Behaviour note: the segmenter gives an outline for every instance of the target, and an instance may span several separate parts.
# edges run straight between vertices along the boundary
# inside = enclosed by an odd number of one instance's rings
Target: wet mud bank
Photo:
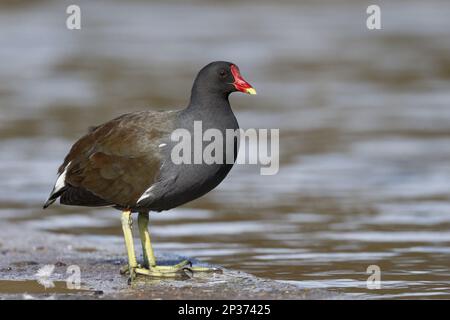
[[[129,286],[127,276],[119,274],[119,268],[126,263],[123,245],[118,237],[94,237],[54,234],[43,231],[36,231],[12,224],[4,224],[5,231],[0,241],[0,299],[7,299],[307,299],[340,298],[338,294],[320,290],[305,290],[296,285],[283,282],[259,278],[243,272],[221,268],[222,273],[196,273],[191,277],[175,279],[161,279],[140,276]],[[161,253],[157,256],[161,264],[172,263],[187,257]],[[191,259],[196,266],[202,263]]]

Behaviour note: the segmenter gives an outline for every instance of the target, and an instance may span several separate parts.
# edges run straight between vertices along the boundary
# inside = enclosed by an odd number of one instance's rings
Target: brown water
[[[16,281],[0,280],[0,286],[2,294],[19,294],[26,293],[30,295],[33,294],[49,294],[47,295],[56,294],[71,294],[83,292],[89,292],[86,290],[68,289],[66,282],[62,281],[58,281],[52,282],[52,287],[46,288],[40,284],[36,281],[32,280],[20,281]],[[34,297],[25,295],[25,299],[26,298],[32,299]]]
[[[258,97],[233,95],[232,103],[242,128],[280,128],[280,173],[274,176],[260,176],[258,167],[236,166],[229,176],[214,192],[181,208],[153,216],[152,229],[156,250],[183,254],[260,276],[294,283],[303,288],[323,288],[365,298],[450,298],[450,19],[450,2],[444,1],[382,1],[382,31],[365,30],[365,10],[371,2],[347,1],[265,2],[187,2],[183,4],[137,1],[78,1],[82,9],[82,31],[67,31],[64,24],[66,3],[59,1],[18,2],[0,5],[0,225],[4,220],[15,221],[19,229],[24,223],[34,228],[79,236],[120,237],[118,213],[109,209],[70,208],[56,205],[44,212],[40,208],[54,183],[56,170],[70,146],[89,127],[126,112],[148,108],[162,110],[185,105],[193,76],[200,67],[212,60],[230,60],[238,64],[243,74],[258,90]],[[366,286],[368,265],[381,267],[382,289],[369,291]]]

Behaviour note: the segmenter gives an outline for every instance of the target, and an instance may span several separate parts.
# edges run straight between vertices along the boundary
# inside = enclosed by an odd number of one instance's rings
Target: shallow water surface
[[[84,292],[88,292],[88,290],[74,289],[68,289],[65,281],[58,281],[52,282],[52,286],[47,288],[43,286],[34,280],[17,281],[9,280],[0,280],[0,294],[27,294],[23,297],[32,299],[34,297],[26,295],[37,294],[74,294]]]
[[[221,59],[237,62],[244,76],[259,92],[255,97],[233,95],[231,101],[242,128],[279,128],[281,169],[276,176],[260,176],[257,166],[237,166],[217,189],[201,199],[169,212],[151,214],[151,229],[156,250],[194,256],[204,261],[295,284],[303,288],[321,288],[349,294],[358,298],[450,298],[450,58],[450,3],[446,1],[410,1],[406,7],[401,0],[383,4],[383,31],[368,32],[364,27],[366,2],[345,0],[312,2],[257,2],[244,4],[195,1],[180,5],[158,2],[130,1],[126,3],[101,1],[80,3],[85,18],[81,32],[68,32],[62,23],[65,7],[55,1],[38,1],[33,5],[2,5],[0,12],[0,40],[2,44],[0,71],[0,221],[14,222],[18,229],[22,226],[80,237],[121,237],[119,214],[116,210],[53,206],[46,211],[40,210],[56,178],[56,170],[70,146],[89,127],[126,112],[148,108],[164,110],[185,105],[193,77],[198,69],[209,61]],[[381,268],[381,290],[369,290],[366,284],[370,264]],[[86,254],[102,249],[86,247]]]

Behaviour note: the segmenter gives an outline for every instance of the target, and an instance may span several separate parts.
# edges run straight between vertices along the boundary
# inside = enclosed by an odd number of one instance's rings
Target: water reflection
[[[237,166],[217,191],[182,208],[152,216],[156,250],[179,253],[265,277],[291,282],[307,288],[325,288],[368,298],[449,298],[450,188],[450,95],[448,91],[450,76],[449,3],[445,1],[410,1],[406,7],[401,0],[383,4],[383,30],[375,34],[362,28],[366,2],[345,0],[327,2],[228,4],[197,1],[184,4],[151,3],[142,1],[114,2],[80,2],[85,17],[82,32],[68,32],[61,23],[65,7],[57,1],[45,1],[32,5],[3,5],[0,15],[0,40],[2,44],[0,71],[0,222],[5,219],[34,228],[83,236],[111,237],[120,242],[118,213],[110,210],[55,206],[44,213],[39,209],[55,179],[56,169],[73,141],[89,127],[122,113],[148,108],[159,109],[185,105],[193,76],[198,68],[212,60],[223,59],[235,61],[259,91],[257,98],[233,97],[232,102],[242,127],[281,128],[281,169],[277,176],[259,176],[257,167]],[[382,290],[368,290],[366,268],[372,264],[378,264],[382,271]]]

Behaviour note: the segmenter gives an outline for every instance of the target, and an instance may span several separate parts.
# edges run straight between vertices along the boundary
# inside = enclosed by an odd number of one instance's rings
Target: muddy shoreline
[[[34,297],[42,287],[33,283],[37,269],[58,263],[53,276],[65,287],[66,268],[73,264],[80,266],[82,281],[90,293],[75,293],[72,298],[138,297],[155,298],[173,297],[196,298],[219,297],[222,289],[231,297],[255,297],[255,289],[239,288],[237,269],[255,276],[248,282],[268,289],[259,295],[267,298],[289,285],[288,294],[278,293],[285,298],[318,296],[324,298],[336,291],[358,299],[450,299],[450,91],[450,1],[385,1],[382,5],[382,30],[366,29],[367,3],[351,0],[327,1],[253,1],[249,2],[197,1],[174,3],[166,1],[81,1],[82,30],[68,30],[65,23],[67,3],[54,0],[41,1],[18,1],[0,2],[0,28],[3,32],[0,71],[0,269],[0,296],[9,295]],[[259,166],[238,164],[215,190],[192,202],[167,212],[151,213],[150,229],[156,252],[168,259],[181,254],[230,269],[220,278],[171,281],[157,294],[159,284],[142,284],[131,290],[117,271],[126,260],[118,210],[54,205],[43,212],[41,208],[54,184],[58,167],[74,142],[89,129],[125,113],[144,110],[177,110],[187,105],[193,79],[200,67],[216,59],[235,62],[258,92],[257,96],[234,95],[229,99],[241,128],[280,129],[280,171],[274,176],[261,176]],[[368,289],[368,267],[380,267],[382,289]],[[41,297],[55,298],[48,289]],[[91,295],[100,289],[104,295]]]
[[[221,268],[224,272],[211,274],[194,274],[193,278],[179,279],[160,279],[140,277],[131,285],[127,285],[127,277],[119,273],[120,266],[125,264],[125,256],[120,239],[105,238],[55,234],[43,231],[30,230],[24,225],[4,224],[4,232],[1,238],[0,258],[0,299],[304,299],[339,298],[341,295],[321,290],[305,290],[297,286],[283,282],[259,278],[243,272]],[[71,275],[68,271],[71,266],[78,266],[81,272],[81,288],[69,289],[67,283]],[[161,264],[168,264],[187,257],[177,256],[172,254],[156,253]],[[44,279],[37,273],[48,265],[55,266],[50,275]],[[203,264],[197,260],[189,258],[196,265]]]

